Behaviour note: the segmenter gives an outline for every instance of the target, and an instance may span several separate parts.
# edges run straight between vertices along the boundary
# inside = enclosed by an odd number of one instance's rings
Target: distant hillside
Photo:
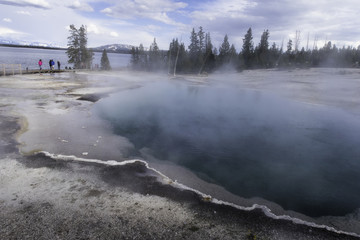
[[[11,44],[4,44],[0,43],[0,46],[5,47],[22,48],[35,48],[44,49],[61,50],[66,50],[66,48],[54,47],[43,46],[27,45]]]
[[[130,53],[133,46],[132,45],[120,44],[109,44],[111,45],[106,45],[94,48],[92,48],[93,51],[97,51],[99,52],[104,50],[105,48],[108,53]]]
[[[0,46],[13,47],[37,48],[50,49],[60,49],[65,50],[66,48],[67,47],[63,47],[57,46],[53,44],[48,44],[36,42],[16,41],[8,40],[0,37]],[[123,53],[130,54],[133,46],[132,45],[122,44],[108,44],[110,45],[105,45],[93,48],[90,48],[95,52],[102,52],[105,48],[108,53]]]
[[[0,36],[0,46],[17,47],[21,47],[36,48],[55,49],[64,49],[63,47],[53,44],[49,43],[51,44],[36,42],[18,41],[9,40],[4,38],[1,38]]]

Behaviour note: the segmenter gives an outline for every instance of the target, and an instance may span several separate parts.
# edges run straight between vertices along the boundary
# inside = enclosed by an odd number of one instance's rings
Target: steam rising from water
[[[148,147],[156,158],[174,162],[192,170],[207,181],[211,181],[223,186],[230,191],[243,197],[261,197],[278,203],[286,209],[294,210],[311,216],[334,215],[344,215],[360,207],[360,156],[359,143],[360,125],[356,117],[337,109],[302,104],[259,91],[238,89],[227,84],[193,85],[182,82],[160,82],[145,84],[142,88],[123,91],[99,102],[96,110],[113,124],[115,132],[130,139],[138,151]]]

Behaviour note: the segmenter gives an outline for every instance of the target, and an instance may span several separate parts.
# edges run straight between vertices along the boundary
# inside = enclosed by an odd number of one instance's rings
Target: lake
[[[22,48],[4,47],[0,47],[0,64],[21,64],[23,70],[27,69],[37,69],[39,59],[42,59],[43,63],[43,68],[49,68],[48,62],[52,58],[55,62],[60,61],[61,65],[61,68],[65,68],[65,66],[72,67],[72,64],[67,63],[68,59],[67,55],[65,50],[38,49],[36,48]],[[108,57],[112,68],[115,69],[127,67],[130,62],[130,54],[108,53]],[[95,52],[94,55],[93,65],[98,64],[100,67],[100,62],[102,53],[98,52]]]

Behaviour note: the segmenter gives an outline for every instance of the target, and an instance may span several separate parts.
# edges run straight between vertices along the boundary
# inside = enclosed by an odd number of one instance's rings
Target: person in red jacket
[[[40,70],[42,70],[42,60],[40,59],[38,63]]]

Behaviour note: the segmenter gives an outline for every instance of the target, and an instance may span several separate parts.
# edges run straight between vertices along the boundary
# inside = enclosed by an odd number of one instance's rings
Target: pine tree
[[[196,33],[194,28],[193,28],[191,33],[190,40],[190,45],[188,46],[190,58],[192,59],[196,59],[199,52],[199,42],[198,35]]]
[[[229,51],[229,60],[231,61],[229,61],[233,66],[237,66],[238,63],[238,59],[235,46],[233,45],[235,44],[232,44]]]
[[[205,55],[202,68],[201,67],[200,73],[203,71],[207,72],[211,72],[215,69],[216,65],[215,59],[215,55],[213,51],[213,45],[212,45],[210,33],[208,32],[205,36]]]
[[[206,53],[205,34],[202,27],[200,25],[199,29],[198,34],[197,32],[199,44],[198,49],[197,63],[200,67],[199,72],[200,75],[202,71],[206,60]]]
[[[171,43],[170,44],[168,54],[168,73],[171,74],[176,75],[176,73],[182,72],[186,72],[189,68],[189,63],[187,58],[187,54],[183,43],[179,43],[178,39],[173,39]]]
[[[142,43],[139,46],[138,50],[138,54],[139,68],[143,70],[149,69],[148,56],[146,52]]]
[[[217,56],[218,54],[218,49],[215,47],[213,50],[214,55]]]
[[[263,34],[261,35],[261,39],[258,47],[256,53],[258,62],[260,67],[268,67],[269,65],[269,41],[268,43],[269,36],[269,32],[268,30],[264,30]]]
[[[203,30],[203,29],[200,25],[198,33],[199,45],[199,51],[204,54],[205,52],[205,36]]]
[[[142,71],[147,70],[149,69],[149,65],[148,56],[143,46],[143,44],[140,44],[139,47],[132,47],[131,52],[130,50],[131,55],[130,64],[131,62],[131,67],[136,70],[140,70]]]
[[[275,67],[277,66],[281,56],[281,50],[278,49],[275,42],[274,42],[271,47],[269,51],[269,59],[270,67]]]
[[[168,74],[173,74],[175,77],[176,73],[177,69],[176,70],[178,63],[180,47],[179,49],[179,43],[178,39],[173,39],[171,43],[170,42],[169,50],[167,56],[168,64],[169,68],[168,70]]]
[[[90,61],[90,53],[87,49],[87,33],[86,29],[84,25],[82,25],[79,29],[79,35],[80,49],[81,67],[82,68],[89,68],[91,67],[92,59]]]
[[[287,49],[286,53],[289,54],[293,53],[292,52],[292,41],[290,38],[287,44]]]
[[[111,70],[110,62],[109,61],[106,50],[104,49],[102,53],[101,62],[101,69],[104,70]]]
[[[138,69],[139,67],[139,51],[138,47],[132,47],[131,52],[131,57],[130,61],[133,69]]]
[[[270,33],[269,35],[269,30],[265,30],[261,36],[260,45],[259,44],[260,49],[264,50],[262,51],[267,51],[269,48],[269,43],[268,41],[269,37]]]
[[[254,50],[253,39],[252,33],[252,29],[250,28],[249,28],[243,39],[243,44],[241,54],[242,57],[244,62],[244,66],[247,68],[249,68],[252,66]]]
[[[93,52],[88,49],[87,48],[87,33],[86,26],[82,25],[78,30],[74,25],[70,25],[70,35],[68,38],[68,48],[66,52],[68,56],[69,60],[68,61],[69,63],[73,63],[75,68],[91,68],[93,57]]]
[[[290,38],[287,44],[287,50],[285,54],[286,55],[285,60],[285,64],[289,66],[292,65],[294,57],[295,57],[292,49],[292,41]]]
[[[81,59],[80,56],[80,46],[79,33],[77,29],[76,29],[74,25],[70,25],[70,30],[69,28],[70,35],[68,38],[68,48],[66,52],[68,56],[68,63],[73,63],[75,68],[77,69],[80,68]]]
[[[149,54],[149,61],[151,70],[159,70],[161,66],[160,65],[160,53],[159,48],[156,42],[156,38],[154,38],[154,40],[150,47]]]
[[[224,38],[223,42],[219,48],[219,55],[218,62],[219,66],[229,63],[230,59],[230,45],[229,43],[227,33]]]
[[[199,40],[198,35],[195,31],[195,29],[193,28],[191,33],[190,40],[190,45],[188,46],[189,52],[189,57],[191,69],[191,71],[199,71],[199,70],[201,67],[202,63],[200,59],[201,59],[201,55],[200,44]]]
[[[208,32],[205,36],[205,50],[207,54],[210,52],[212,52],[213,46],[211,40],[210,32],[209,34]]]

